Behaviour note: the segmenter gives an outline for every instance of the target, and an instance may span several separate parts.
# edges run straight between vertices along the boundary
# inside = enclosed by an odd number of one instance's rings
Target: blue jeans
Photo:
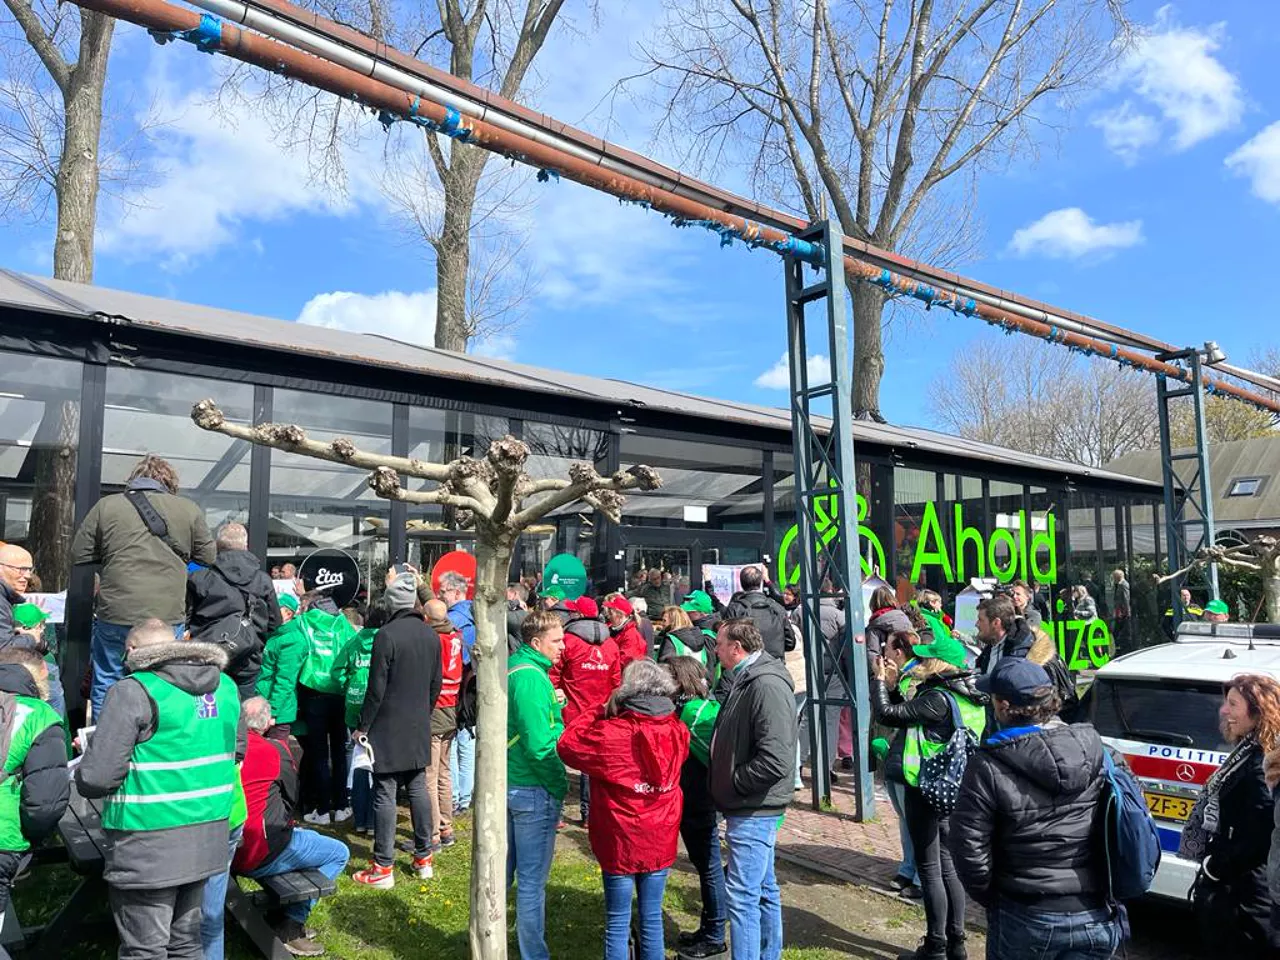
[[[778,823],[778,817],[728,817],[726,823],[728,858],[726,873],[726,888],[732,960],[780,960],[782,945],[782,919],[780,893],[775,874],[774,855]]]
[[[206,881],[203,894],[201,924],[200,929],[204,960],[223,960],[224,952],[225,917],[225,904],[230,865],[240,841],[243,830],[242,825],[231,830],[229,836],[228,867],[226,871],[210,877]]]
[[[294,828],[289,844],[273,859],[246,873],[253,880],[306,869],[317,869],[329,879],[335,879],[343,870],[348,862],[349,850],[342,841],[311,830]],[[316,900],[308,900],[286,906],[284,912],[289,919],[303,925],[315,904]]]
[[[638,900],[639,914],[637,960],[663,960],[665,954],[662,903],[668,871],[664,869],[656,872],[620,875],[602,872],[606,916],[604,960],[627,960],[631,923],[633,890]]]
[[[350,796],[353,813],[353,828],[372,830],[374,826],[373,805],[373,783],[371,771],[365,770],[356,770],[351,773],[351,787]]]
[[[464,728],[458,730],[450,756],[450,767],[455,807],[465,809],[471,807],[474,782],[475,736],[468,730]]]
[[[550,955],[545,938],[545,894],[554,852],[557,824],[560,817],[561,802],[543,788],[517,786],[508,788],[508,840],[507,885],[516,884],[516,924],[521,960],[549,960]]]
[[[906,822],[905,811],[905,785],[886,779],[885,786],[892,807],[898,817],[900,840],[903,853],[903,858],[897,870],[898,876],[918,886],[920,882],[915,861],[914,848]]]
[[[100,713],[107,690],[125,676],[124,663],[125,638],[131,629],[131,625],[115,624],[95,619],[93,624],[91,638],[91,659],[92,665],[91,700],[94,722]],[[185,623],[174,624],[175,640],[181,640],[185,631]]]
[[[993,909],[988,909],[987,960],[1109,960],[1120,945],[1122,939],[1118,919],[1107,909],[1073,913],[1036,912],[1002,898]]]

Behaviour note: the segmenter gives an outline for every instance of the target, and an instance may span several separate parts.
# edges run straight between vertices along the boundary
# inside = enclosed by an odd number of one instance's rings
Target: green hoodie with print
[[[567,794],[567,780],[565,767],[557,752],[557,743],[564,729],[561,707],[549,677],[551,661],[527,644],[522,644],[509,660],[508,697],[508,786],[542,787],[560,801]]]

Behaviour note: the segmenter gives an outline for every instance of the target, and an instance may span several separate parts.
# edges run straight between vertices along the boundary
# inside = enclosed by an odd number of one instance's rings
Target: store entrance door
[[[643,592],[652,610],[652,597],[659,597],[662,605],[679,604],[688,592],[703,586],[702,564],[744,564],[762,561],[763,533],[756,531],[723,531],[671,528],[622,528],[623,564],[623,580],[627,594]],[[662,574],[656,590],[650,586],[649,574],[656,569]],[[729,597],[720,597],[726,603]]]

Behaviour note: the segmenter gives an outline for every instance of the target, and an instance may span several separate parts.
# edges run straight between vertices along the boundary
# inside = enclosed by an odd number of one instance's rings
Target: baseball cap
[[[625,598],[621,596],[617,596],[605,601],[603,605],[604,609],[610,609],[618,611],[627,616],[633,615],[634,609],[631,603]]]
[[[13,620],[16,625],[25,629],[34,629],[42,625],[47,618],[49,614],[34,603],[25,602],[13,606],[12,611]]]
[[[552,585],[544,588],[538,595],[541,598],[552,598],[559,601],[563,601],[567,595],[561,587]]]
[[[295,612],[299,609],[299,600],[294,594],[288,593],[278,594],[278,602],[280,606]]]
[[[1204,612],[1219,615],[1229,615],[1230,611],[1228,604],[1224,601],[1220,599],[1216,599],[1207,603],[1204,608]]]
[[[925,635],[931,637],[931,642],[912,645],[912,651],[915,656],[921,658],[932,658],[941,660],[953,666],[963,668],[968,664],[968,652],[961,642],[948,634],[939,635],[927,631]]]
[[[591,597],[584,595],[576,600],[576,609],[582,616],[592,619],[599,617],[599,608],[596,601]]]
[[[991,674],[978,678],[976,685],[979,690],[1017,706],[1024,706],[1031,702],[1037,689],[1052,685],[1052,680],[1041,666],[1024,658],[1006,657],[1000,660]]]
[[[710,596],[704,590],[695,590],[684,597],[684,601],[681,606],[686,612],[694,612],[708,614],[712,612],[713,608]]]

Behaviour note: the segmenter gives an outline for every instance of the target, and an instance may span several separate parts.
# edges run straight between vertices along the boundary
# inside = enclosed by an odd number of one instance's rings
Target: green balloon
[[[587,584],[587,574],[582,561],[575,555],[563,553],[552,557],[545,566],[542,579],[542,588],[558,587],[563,591],[566,599],[577,599],[585,593]]]

